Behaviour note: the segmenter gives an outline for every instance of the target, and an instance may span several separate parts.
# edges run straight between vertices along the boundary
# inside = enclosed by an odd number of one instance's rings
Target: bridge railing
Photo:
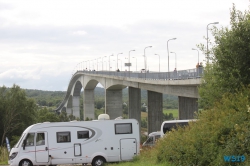
[[[191,79],[198,78],[202,77],[203,73],[203,67],[200,67],[198,68],[183,70],[168,72],[143,72],[122,71],[116,72],[118,71],[90,71],[84,70],[78,71],[76,72],[80,72],[92,74],[105,75],[115,76],[122,77],[128,77],[142,79],[152,79],[159,80],[157,79],[164,80],[170,80],[187,79]]]

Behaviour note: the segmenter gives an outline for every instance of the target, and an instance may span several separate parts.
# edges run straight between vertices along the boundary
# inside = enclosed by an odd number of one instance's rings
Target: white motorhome
[[[140,146],[140,137],[138,120],[133,119],[126,119],[122,120],[106,120],[84,121],[62,122],[56,122],[52,123],[48,122],[40,123],[29,126],[23,133],[19,141],[11,150],[8,163],[12,166],[21,166],[46,165],[69,164],[79,164],[92,163],[92,165],[102,165],[106,162],[114,162],[131,160],[135,155],[139,154]]]
[[[172,129],[176,129],[178,125],[179,126],[183,126],[188,125],[189,122],[192,121],[196,121],[196,119],[190,119],[186,120],[175,120],[165,121],[162,123],[160,133],[161,131],[161,136],[162,138],[167,131],[171,131]]]

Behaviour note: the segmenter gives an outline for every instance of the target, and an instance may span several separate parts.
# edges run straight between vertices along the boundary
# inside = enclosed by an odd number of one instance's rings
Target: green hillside
[[[57,108],[64,98],[66,94],[66,91],[46,91],[30,89],[25,89],[25,91],[27,95],[29,98],[33,98],[39,106],[45,106],[53,108]],[[178,107],[178,98],[179,97],[170,95],[164,94],[163,95],[163,107],[166,109],[177,109]],[[104,88],[98,87],[96,87],[94,91],[95,95],[95,100],[98,101],[104,101],[105,97],[105,92]],[[141,90],[141,102],[147,104],[147,91],[145,90]],[[128,88],[124,88],[126,89],[123,89],[123,102],[128,102]]]

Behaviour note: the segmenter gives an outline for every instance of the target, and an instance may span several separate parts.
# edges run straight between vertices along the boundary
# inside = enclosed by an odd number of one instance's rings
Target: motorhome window
[[[57,132],[57,143],[60,143],[71,142],[70,133],[71,132]]]
[[[43,133],[37,133],[36,142],[36,146],[46,145],[45,144],[45,134]]]
[[[163,127],[163,131],[164,135],[167,131],[171,131],[172,129],[176,129],[178,125],[179,126],[184,126],[188,124],[188,122],[181,122],[177,123],[165,123]]]
[[[77,134],[78,139],[88,139],[89,137],[89,131],[78,131]]]
[[[25,139],[26,139],[26,147],[33,146],[34,146],[34,139],[35,133],[28,133]],[[22,146],[23,148],[23,143]]]
[[[132,134],[132,123],[118,123],[120,124],[115,124],[115,134]]]

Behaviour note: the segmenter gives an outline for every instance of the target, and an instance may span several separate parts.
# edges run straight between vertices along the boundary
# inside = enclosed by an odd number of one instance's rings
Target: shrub
[[[243,88],[243,90],[238,92],[234,95],[230,94],[224,95],[220,103],[216,103],[213,109],[201,111],[198,116],[198,121],[190,123],[189,125],[183,128],[177,128],[177,129],[167,133],[164,138],[160,140],[156,146],[157,152],[157,158],[158,162],[170,161],[176,165],[226,165],[230,164],[224,161],[224,156],[239,155],[245,155],[246,160],[243,164],[250,163],[248,157],[250,154],[250,122],[249,124],[250,116],[250,88]],[[241,164],[239,163],[229,163],[231,164]]]

